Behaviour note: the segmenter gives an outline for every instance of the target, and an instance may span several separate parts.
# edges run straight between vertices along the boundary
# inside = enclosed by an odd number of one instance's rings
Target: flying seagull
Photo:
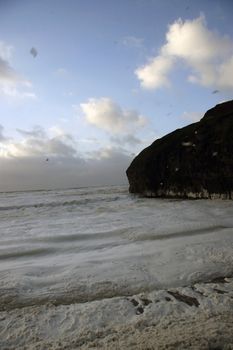
[[[37,56],[38,52],[33,46],[30,51],[31,55],[35,58]]]

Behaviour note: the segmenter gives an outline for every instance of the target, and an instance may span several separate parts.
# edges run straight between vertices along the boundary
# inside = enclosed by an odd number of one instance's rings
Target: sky
[[[20,0],[0,0],[0,191],[62,188],[122,184],[128,183],[125,172],[134,157],[155,140],[174,130],[199,120],[208,109],[224,101],[232,99],[233,91],[233,29],[232,22],[233,0],[117,0]]]

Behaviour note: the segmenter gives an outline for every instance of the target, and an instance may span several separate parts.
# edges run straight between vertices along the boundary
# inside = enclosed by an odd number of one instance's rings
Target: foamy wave
[[[91,198],[86,199],[82,199],[66,201],[60,201],[44,203],[37,203],[22,205],[4,206],[0,206],[0,211],[15,210],[20,210],[32,208],[51,208],[67,206],[80,206],[84,205],[93,204],[100,202],[113,202],[118,200],[122,198],[118,196],[113,196],[115,197],[107,198],[103,198],[105,197],[91,199]]]
[[[233,203],[222,201],[177,201],[139,198],[126,194],[125,187],[113,188],[76,189],[60,191],[16,193],[8,196],[0,194],[0,281],[1,285],[0,296],[0,304],[9,307],[31,305],[48,302],[62,304],[133,294],[145,290],[151,290],[174,286],[183,286],[198,280],[204,280],[213,274],[226,276],[233,267]]]

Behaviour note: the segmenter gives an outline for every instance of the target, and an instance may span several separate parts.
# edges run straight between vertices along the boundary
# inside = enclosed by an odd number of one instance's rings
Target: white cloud
[[[166,87],[170,85],[169,82],[169,78],[168,80],[167,75],[172,68],[173,64],[173,60],[169,57],[161,56],[157,56],[149,61],[147,64],[139,68],[135,71],[135,73],[140,81],[142,87],[148,89],[152,89],[161,87],[165,86]]]
[[[122,109],[119,105],[109,98],[98,98],[100,99],[91,98],[87,102],[80,105],[82,111],[87,122],[91,124],[112,134],[122,133],[126,133],[130,130],[135,130],[142,127],[146,124],[146,118],[141,115],[137,112],[133,110],[128,110]]]
[[[203,86],[214,88],[229,89],[233,89],[233,80],[229,78],[233,75],[233,42],[228,36],[222,36],[216,32],[208,29],[203,14],[194,20],[189,20],[183,21],[180,19],[169,26],[166,36],[166,43],[160,49],[159,55],[155,57],[146,65],[138,68],[135,72],[143,88],[154,89],[164,86],[169,86],[169,80],[168,75],[172,68],[176,67],[175,63],[179,60],[191,69],[191,73],[188,77],[188,82],[197,83]]]
[[[105,159],[110,159],[114,156],[115,157],[119,155],[121,157],[124,153],[125,156],[127,152],[121,147],[120,146],[116,147],[111,147],[113,146],[109,145],[108,146],[100,148],[100,149],[89,152],[88,155],[87,159],[91,161],[97,161]]]
[[[0,95],[6,96],[12,98],[35,98],[36,96],[31,90],[31,83],[26,79],[20,76],[11,66],[9,62],[12,56],[13,48],[12,46],[9,46],[2,42],[0,42]]]
[[[75,157],[77,154],[76,146],[74,141],[71,135],[65,133],[61,134],[56,134],[55,136],[49,137],[44,130],[44,129],[37,125],[35,128],[29,131],[18,129],[17,130],[23,138],[19,141],[15,141],[11,139],[4,143],[0,145],[0,157],[5,158],[16,158],[35,157],[45,159],[48,157]]]
[[[166,35],[167,43],[162,47],[161,51],[163,55],[176,56],[184,59],[191,63],[195,64],[198,62],[208,62],[212,59],[216,59],[218,57],[224,57],[229,54],[232,50],[232,43],[229,38],[225,37],[221,37],[218,33],[211,31],[207,28],[206,23],[204,16],[200,16],[199,18],[192,20],[188,20],[184,21],[184,22],[180,19],[169,26],[169,29]]]

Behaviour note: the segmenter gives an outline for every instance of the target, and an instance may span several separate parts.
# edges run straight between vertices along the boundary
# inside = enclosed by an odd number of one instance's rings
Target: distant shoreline
[[[58,188],[53,188],[45,189],[47,188],[35,189],[16,190],[5,190],[7,191],[0,190],[0,194],[11,193],[17,193],[34,192],[42,192],[47,191],[45,192],[56,191],[60,191],[85,189],[86,188],[96,188],[101,187],[99,188],[112,187],[127,187],[130,185],[126,184],[121,184],[117,185],[115,184],[113,185],[98,185],[84,186],[76,187]]]

